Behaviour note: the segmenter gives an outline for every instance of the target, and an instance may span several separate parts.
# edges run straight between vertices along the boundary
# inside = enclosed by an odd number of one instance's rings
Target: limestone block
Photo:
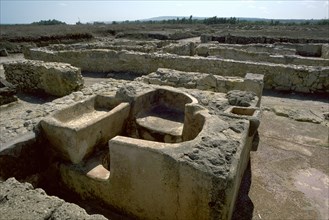
[[[211,48],[212,44],[199,44],[195,49],[195,53],[199,56],[203,56],[205,57],[209,56],[210,46]]]
[[[175,44],[171,44],[162,48],[162,51],[166,53],[170,53],[180,55],[189,56],[193,56],[195,53],[195,46],[193,42],[189,42],[191,43],[183,43]]]
[[[18,182],[15,178],[9,178],[4,182],[0,182],[0,196],[1,200],[0,209],[1,219],[75,219],[98,220],[105,220],[106,218],[101,215],[88,215],[86,211],[80,207],[74,204],[70,203],[66,203],[65,201],[54,196],[48,196],[45,191],[39,188],[35,190],[32,185],[28,183],[22,183]]]
[[[19,90],[30,92],[42,91],[49,94],[57,96],[62,96],[70,94],[72,92],[77,90],[83,86],[83,80],[80,69],[65,63],[46,62],[40,61],[25,60],[23,61],[18,61],[4,64],[6,79],[15,86]]]
[[[121,103],[112,97],[95,96],[87,100],[77,103],[54,113],[41,121],[42,128],[48,140],[60,154],[63,159],[69,160],[74,163],[79,163],[94,150],[95,147],[103,145],[110,139],[121,133],[128,116],[130,108],[129,103]]]
[[[216,87],[216,77],[210,74],[203,74],[202,78],[199,79],[197,83],[197,89],[198,87],[205,88],[208,90],[217,88]]]
[[[236,90],[231,90],[233,91],[229,91],[226,96],[230,105],[246,107],[249,107],[251,102],[251,101],[256,99],[256,97],[255,93],[251,92]]]
[[[225,86],[227,90],[227,91],[234,90],[249,90],[249,88],[245,86],[244,81],[243,79],[236,77],[237,78],[229,77],[228,77],[225,82]]]
[[[246,90],[254,92],[258,97],[259,98],[259,102],[258,102],[257,106],[260,106],[261,99],[263,90],[264,82],[264,75],[251,73],[247,73],[244,79],[244,85],[246,89]]]
[[[253,136],[255,135],[260,124],[260,117],[261,113],[259,109],[258,108],[250,107],[236,107],[234,106],[229,108],[224,112],[229,115],[234,115],[235,117],[239,117],[248,119],[250,121],[249,126],[249,136]]]
[[[13,102],[17,100],[16,94],[16,90],[14,86],[6,81],[6,80],[1,77],[0,78],[0,105],[9,104],[7,103]]]
[[[322,47],[322,52],[321,57],[325,59],[329,59],[329,44],[323,44]]]

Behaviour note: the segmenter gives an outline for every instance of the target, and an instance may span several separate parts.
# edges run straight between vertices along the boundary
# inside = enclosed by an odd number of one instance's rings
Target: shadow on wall
[[[247,167],[244,173],[243,179],[242,179],[238,195],[235,206],[235,209],[233,213],[232,220],[251,220],[253,216],[254,206],[254,205],[250,198],[248,194],[249,194],[251,183],[252,176],[251,169],[251,164],[250,159]]]

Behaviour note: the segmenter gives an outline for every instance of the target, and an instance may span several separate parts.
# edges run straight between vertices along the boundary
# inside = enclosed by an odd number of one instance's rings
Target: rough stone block
[[[166,46],[162,48],[162,51],[166,53],[170,53],[179,55],[190,56],[194,56],[195,52],[195,46],[193,42],[191,42],[189,43],[171,44]]]
[[[17,101],[16,92],[16,90],[14,86],[1,77],[0,78],[0,105],[2,105],[7,104],[12,102]]]
[[[4,57],[8,56],[8,53],[6,49],[0,49],[0,57]]]
[[[264,75],[251,73],[247,73],[244,79],[244,82],[246,90],[254,92],[257,95],[259,99],[257,106],[260,106],[261,99],[263,90],[264,82]]]
[[[106,218],[101,215],[88,215],[86,211],[80,207],[76,205],[70,203],[66,203],[65,201],[54,196],[48,196],[41,188],[34,189],[32,185],[28,183],[19,183],[15,178],[10,178],[4,182],[0,182],[0,211],[1,219],[59,219],[72,219],[105,220]]]
[[[83,84],[83,80],[80,69],[69,64],[63,63],[47,62],[39,61],[26,60],[22,61],[18,61],[4,64],[6,79],[11,83],[16,86],[18,90],[29,92],[36,92],[41,91],[51,95],[58,96],[63,96],[68,94],[81,88]]]

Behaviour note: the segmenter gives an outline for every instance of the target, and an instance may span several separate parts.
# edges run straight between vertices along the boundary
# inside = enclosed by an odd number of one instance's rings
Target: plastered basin
[[[249,128],[249,132],[248,135],[250,136],[254,136],[257,131],[258,127],[259,127],[261,114],[260,109],[256,107],[246,107],[236,106],[232,106],[225,111],[226,114],[232,117],[244,118],[249,120],[249,124],[250,124]]]
[[[41,126],[46,137],[53,146],[60,154],[62,158],[70,161],[75,164],[80,162],[93,151],[95,147],[105,145],[108,140],[121,133],[125,125],[127,119],[129,115],[130,107],[130,103],[121,103],[113,97],[100,96],[98,95],[82,102],[77,103],[64,109],[58,111],[41,121]]]
[[[183,141],[183,134],[185,115],[185,111],[186,105],[197,103],[197,100],[193,97],[187,94],[176,90],[164,89],[157,89],[137,97],[132,110],[135,119],[136,117],[136,126],[140,139],[169,143],[178,143]]]

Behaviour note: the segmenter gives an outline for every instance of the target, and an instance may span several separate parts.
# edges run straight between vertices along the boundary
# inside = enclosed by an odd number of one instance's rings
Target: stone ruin
[[[258,97],[252,92],[234,90],[228,93],[229,99],[224,93],[213,93],[198,91],[199,95],[210,96],[217,109],[212,113],[193,96],[193,91],[186,90],[182,91],[168,87],[133,84],[119,88],[114,95],[96,95],[57,111],[44,118],[40,123],[41,136],[31,136],[30,140],[6,146],[2,154],[9,154],[14,148],[27,142],[44,142],[43,146],[49,146],[48,151],[52,151],[56,158],[60,178],[66,186],[86,199],[96,199],[129,215],[140,218],[153,219],[159,217],[160,212],[163,219],[217,218],[231,218],[240,182],[249,160],[249,151],[257,148],[257,129],[260,119],[260,111],[257,105]],[[249,107],[230,106],[228,99],[233,100],[249,95],[250,99],[245,100]]]
[[[231,219],[243,175],[249,162],[250,151],[257,150],[259,139],[257,129],[260,123],[260,109],[263,87],[280,90],[329,93],[329,71],[328,58],[300,57],[290,45],[271,46],[267,45],[220,45],[212,44],[141,42],[136,45],[126,40],[122,43],[99,43],[51,46],[42,48],[31,48],[25,51],[27,61],[5,64],[6,78],[22,91],[42,91],[52,95],[65,96],[45,105],[42,116],[36,120],[34,130],[3,144],[0,153],[0,176],[6,178],[13,176],[24,177],[41,172],[41,181],[64,187],[84,200],[99,201],[106,207],[129,217],[144,219]],[[140,75],[132,82],[118,81],[112,84],[103,83],[83,88],[82,72],[109,72],[116,74],[130,72]],[[236,56],[240,60],[231,60]]]
[[[67,62],[74,66],[81,68],[81,71],[94,72],[129,72],[144,75],[154,72],[159,68],[166,68],[189,72],[194,72],[209,73],[213,75],[225,76],[244,77],[246,73],[259,73],[264,75],[264,88],[269,89],[309,93],[320,92],[325,93],[329,92],[329,72],[328,59],[324,58],[305,57],[297,56],[289,57],[280,54],[282,49],[283,51],[292,46],[283,44],[281,49],[279,47],[274,51],[270,47],[269,52],[248,52],[247,49],[231,49],[217,50],[216,56],[207,56],[207,50],[212,51],[212,45],[205,46],[201,44],[195,47],[196,54],[183,56],[172,53],[166,53],[160,48],[158,52],[148,53],[130,50],[99,49],[99,45],[76,46],[78,49],[63,46],[57,47],[52,46],[43,48],[32,48],[25,52],[25,56],[29,59],[51,62]],[[267,45],[259,45],[255,48],[267,48]],[[205,50],[199,47],[209,48]]]
[[[14,102],[17,100],[16,93],[16,88],[10,83],[6,80],[4,78],[0,77],[0,105],[4,105],[9,103]]]
[[[71,92],[79,90],[83,84],[83,80],[80,69],[65,63],[55,63],[39,61],[28,60],[26,61],[17,61],[13,63],[4,64],[4,68],[7,80],[16,86],[18,90],[26,92],[35,92],[33,93],[41,92],[56,96],[64,96],[70,94]]]

